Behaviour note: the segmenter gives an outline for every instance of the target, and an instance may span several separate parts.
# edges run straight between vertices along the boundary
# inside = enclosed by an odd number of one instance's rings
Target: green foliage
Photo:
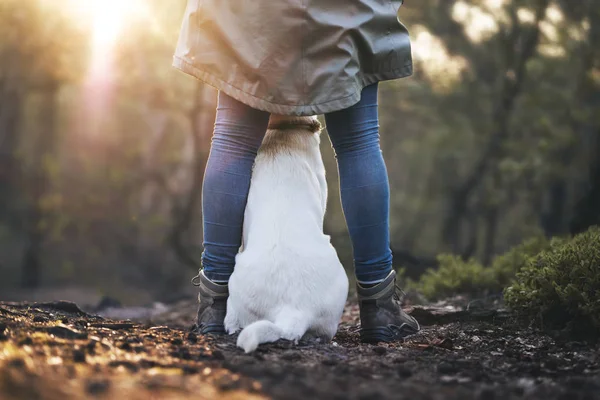
[[[466,261],[455,255],[442,255],[438,256],[439,268],[435,270],[428,270],[418,282],[409,282],[409,286],[419,291],[430,300],[434,300],[457,294],[463,294],[476,296],[488,293],[497,293],[512,284],[518,272],[535,260],[539,253],[566,241],[560,237],[549,240],[542,235],[538,235],[528,239],[504,253],[494,258],[491,266],[486,267],[473,259]]]
[[[476,294],[484,292],[495,286],[493,275],[477,261],[472,259],[466,261],[455,255],[444,254],[438,256],[439,268],[428,270],[417,283],[409,283],[408,286],[417,290],[430,300],[435,300],[447,297],[456,294]]]
[[[600,227],[594,227],[568,240],[555,241],[548,250],[542,251],[538,257],[529,260],[517,275],[516,282],[505,290],[505,300],[510,307],[525,315],[541,317],[546,325],[562,327],[579,323],[578,327],[593,326],[600,330]]]
[[[517,273],[533,258],[537,256],[540,252],[549,248],[551,241],[542,235],[533,237],[514,247],[505,253],[496,257],[493,261],[491,268],[497,287],[503,288],[512,283]]]

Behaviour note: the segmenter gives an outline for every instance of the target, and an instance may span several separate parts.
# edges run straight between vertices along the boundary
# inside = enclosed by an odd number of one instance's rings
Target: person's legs
[[[270,113],[254,109],[220,92],[211,149],[205,172],[202,193],[202,204],[204,239],[204,251],[202,255],[203,274],[210,280],[217,283],[227,283],[234,269],[235,258],[241,244],[243,219],[248,195],[253,164],[267,129]]]
[[[386,279],[392,269],[392,255],[389,242],[389,200],[390,196],[388,176],[379,141],[378,105],[377,101],[378,85],[374,84],[363,88],[360,102],[349,108],[325,115],[327,128],[337,159],[340,182],[340,190],[343,209],[353,246],[356,278],[360,284],[366,285],[379,283]]]
[[[387,171],[380,147],[379,136],[377,93],[378,85],[374,84],[363,89],[360,102],[350,108],[326,115],[327,128],[335,151],[339,170],[342,204],[353,246],[361,324],[360,333],[361,341],[371,343],[396,341],[421,330],[418,321],[403,311],[396,289],[396,275],[392,268],[392,256],[389,237],[389,203],[390,195]]]

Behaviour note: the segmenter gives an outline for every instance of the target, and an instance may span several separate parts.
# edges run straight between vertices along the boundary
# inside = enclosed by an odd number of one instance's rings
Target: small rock
[[[36,303],[35,305],[39,308],[55,312],[58,311],[64,313],[82,315],[89,315],[83,311],[76,305],[78,304],[68,301],[53,301],[55,302],[50,302]]]
[[[124,342],[122,343],[121,343],[117,346],[121,349],[127,351],[131,350],[132,347],[130,343],[128,342]]]
[[[183,344],[183,342],[181,338],[175,338],[171,340],[171,344],[176,345],[174,346],[179,346]]]
[[[43,323],[48,322],[48,319],[45,317],[38,315],[37,315],[33,318],[33,322],[36,323]]]
[[[58,325],[49,327],[45,327],[41,330],[49,334],[59,338],[68,339],[83,339],[87,338],[87,333],[82,333],[73,329],[72,329],[67,326],[60,324],[62,325]]]
[[[110,385],[109,381],[105,380],[94,380],[89,382],[88,382],[86,386],[86,390],[89,394],[96,395],[102,394],[108,391]]]
[[[197,343],[197,335],[193,332],[189,332],[186,337],[187,341],[191,343]]]
[[[87,352],[91,355],[95,355],[96,353],[96,343],[98,343],[94,340],[90,340],[86,345],[85,348]]]
[[[73,352],[73,361],[76,363],[85,363],[86,361],[86,357],[85,352],[79,349],[78,349]]]
[[[380,346],[376,346],[378,347],[374,347],[373,350],[377,355],[382,356],[386,354],[387,352],[387,348]]]
[[[33,344],[33,341],[31,337],[27,336],[19,341],[18,343],[20,346],[31,345]]]

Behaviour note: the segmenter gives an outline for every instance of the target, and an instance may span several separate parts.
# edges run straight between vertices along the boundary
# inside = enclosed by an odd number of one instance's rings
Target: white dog
[[[255,162],[244,220],[242,248],[236,257],[235,269],[229,281],[229,294],[225,324],[226,331],[231,335],[243,327],[236,344],[247,352],[253,352],[259,344],[284,339],[296,342],[307,333],[330,341],[337,331],[348,293],[348,279],[328,236],[323,233],[323,222],[326,209],[327,189],[324,167],[319,146],[320,125],[316,117],[294,117],[272,116],[268,130]]]

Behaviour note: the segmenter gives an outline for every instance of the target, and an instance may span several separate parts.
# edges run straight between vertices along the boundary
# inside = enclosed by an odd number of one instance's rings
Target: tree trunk
[[[50,189],[51,184],[45,161],[54,156],[57,143],[57,129],[56,122],[58,109],[57,102],[58,83],[51,83],[44,91],[45,100],[41,120],[44,125],[45,129],[37,138],[33,156],[37,161],[27,185],[29,200],[26,222],[26,244],[22,261],[21,274],[21,285],[25,288],[35,288],[40,287],[42,267],[41,254],[44,241],[46,237],[49,213],[42,208],[42,201]]]
[[[484,245],[482,261],[483,265],[489,265],[495,253],[495,245],[497,232],[498,222],[499,210],[497,206],[490,206],[486,212],[485,228]]]
[[[448,209],[448,215],[444,223],[442,231],[442,238],[445,243],[456,247],[459,228],[468,211],[471,196],[480,185],[498,157],[505,139],[509,133],[509,123],[515,102],[520,93],[527,74],[526,66],[528,61],[534,56],[539,41],[540,31],[539,22],[543,19],[550,0],[539,0],[536,10],[535,25],[527,31],[519,22],[515,10],[513,10],[511,31],[507,34],[506,51],[507,68],[502,79],[502,88],[492,116],[494,130],[486,147],[465,181],[453,191]],[[514,47],[520,47],[520,52],[516,52]]]
[[[548,191],[548,208],[542,215],[541,225],[544,232],[547,237],[557,236],[563,234],[565,230],[565,223],[564,223],[566,208],[567,196],[568,194],[566,181],[562,179],[556,179],[551,185]]]
[[[580,233],[586,230],[590,227],[596,225],[600,226],[600,128],[595,135],[595,143],[594,150],[592,154],[592,164],[590,168],[589,179],[589,184],[586,193],[576,205],[573,218],[572,218],[569,229],[571,234],[575,234]]]
[[[14,212],[12,205],[17,196],[17,183],[19,180],[19,167],[16,155],[18,144],[18,137],[19,125],[21,117],[22,101],[21,91],[18,82],[16,78],[6,77],[0,81],[0,219],[12,227],[16,227],[18,223],[17,213]]]

